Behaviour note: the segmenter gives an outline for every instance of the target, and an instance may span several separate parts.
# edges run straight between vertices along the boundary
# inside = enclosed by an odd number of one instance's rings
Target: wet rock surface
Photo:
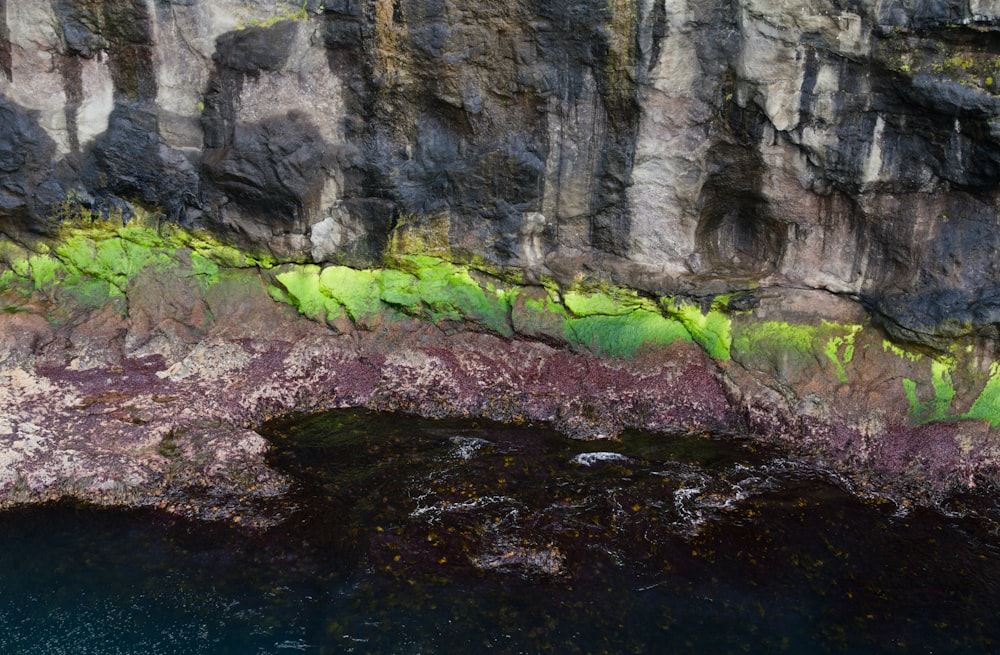
[[[915,484],[934,489],[988,482],[1000,462],[1000,368],[996,367],[998,272],[996,267],[998,16],[991,3],[827,2],[517,2],[496,6],[462,0],[179,2],[32,0],[0,3],[0,314],[7,498],[39,498],[62,489],[92,497],[207,483],[271,493],[284,484],[259,462],[265,445],[249,430],[265,416],[292,410],[354,405],[434,416],[481,416],[512,421],[544,421],[580,438],[609,437],[627,428],[751,431],[803,454],[859,472],[874,486]],[[80,225],[125,231],[113,239],[79,237]]]
[[[47,293],[66,293],[68,280],[44,293],[7,292],[0,325],[5,347],[0,361],[3,453],[0,493],[6,506],[69,495],[103,504],[155,505],[205,517],[240,515],[286,489],[287,482],[264,463],[268,442],[251,430],[265,418],[286,412],[336,407],[366,407],[434,417],[475,416],[515,422],[550,421],[566,432],[583,438],[610,437],[628,426],[693,430],[725,429],[739,422],[720,385],[705,368],[706,357],[697,346],[685,344],[627,362],[604,360],[539,343],[466,330],[447,330],[416,318],[391,321],[373,329],[357,329],[347,320],[338,332],[301,316],[291,307],[273,301],[263,271],[237,268],[205,290],[191,282],[191,254],[183,249],[180,270],[145,271],[129,282],[122,303],[90,308],[67,302],[55,306]]]
[[[893,346],[868,324],[792,323],[792,308],[816,305],[813,296],[762,297],[725,311],[664,302],[663,308],[630,290],[552,289],[520,286],[431,257],[400,261],[412,268],[361,271],[340,267],[294,267],[259,261],[207,237],[98,222],[68,232],[44,254],[9,251],[0,319],[0,409],[0,497],[6,506],[68,496],[104,504],[151,505],[202,518],[226,518],[267,526],[289,483],[265,462],[269,443],[253,430],[267,419],[291,412],[352,407],[437,418],[468,417],[515,423],[544,423],[577,440],[614,439],[626,430],[752,437],[851,476],[860,491],[912,502],[932,502],[942,494],[995,480],[998,460],[994,436],[996,371],[971,350],[967,360],[949,365]],[[513,548],[483,554],[483,566],[559,566],[557,554]]]

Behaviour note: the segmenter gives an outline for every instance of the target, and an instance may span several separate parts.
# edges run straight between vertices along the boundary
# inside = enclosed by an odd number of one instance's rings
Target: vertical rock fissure
[[[12,72],[12,58],[9,28],[7,20],[6,0],[0,0],[0,72],[6,79],[9,83],[13,81]]]

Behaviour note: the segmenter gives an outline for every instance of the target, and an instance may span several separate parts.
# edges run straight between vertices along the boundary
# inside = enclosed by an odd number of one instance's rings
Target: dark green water
[[[264,534],[248,535],[223,525],[191,523],[148,512],[118,512],[59,506],[0,514],[0,653],[547,653],[1000,653],[1000,539],[989,521],[926,509],[903,513],[891,504],[866,503],[847,492],[837,480],[744,442],[632,434],[617,442],[573,442],[544,429],[427,421],[347,411],[271,423],[265,430],[276,444],[272,463],[301,480],[284,524]],[[963,498],[981,513],[997,512],[991,500]]]

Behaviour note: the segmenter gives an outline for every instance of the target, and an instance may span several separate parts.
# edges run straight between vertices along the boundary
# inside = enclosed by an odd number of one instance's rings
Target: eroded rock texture
[[[167,220],[213,229],[239,243],[293,259],[368,265],[392,246],[523,270],[530,278],[593,275],[655,293],[706,295],[751,288],[810,287],[863,302],[892,337],[941,349],[956,335],[995,333],[1000,304],[994,254],[1000,241],[996,218],[998,169],[997,94],[1000,89],[1000,5],[989,1],[839,0],[776,3],[765,0],[540,0],[488,3],[460,0],[369,0],[214,2],[195,0],[28,0],[0,3],[0,215],[6,233],[50,232],[67,193],[106,211],[122,210],[124,201],[160,210]]]

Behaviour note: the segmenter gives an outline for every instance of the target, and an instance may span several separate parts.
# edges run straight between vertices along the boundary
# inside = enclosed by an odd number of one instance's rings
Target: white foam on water
[[[487,440],[473,437],[453,436],[449,441],[456,446],[452,452],[454,457],[464,460],[469,460],[476,456],[483,447],[492,443]]]
[[[410,512],[410,517],[415,518],[430,515],[429,520],[434,521],[444,513],[470,511],[492,505],[500,505],[510,507],[508,514],[517,515],[519,502],[510,497],[501,495],[485,496],[469,499],[459,502],[441,501],[428,505],[422,505]]]
[[[624,462],[631,461],[631,458],[619,453],[598,451],[600,452],[591,452],[578,454],[570,460],[572,463],[584,466],[590,466],[604,462]]]
[[[315,647],[301,640],[291,641],[287,640],[274,645],[275,648],[281,650],[292,650],[305,651]]]

